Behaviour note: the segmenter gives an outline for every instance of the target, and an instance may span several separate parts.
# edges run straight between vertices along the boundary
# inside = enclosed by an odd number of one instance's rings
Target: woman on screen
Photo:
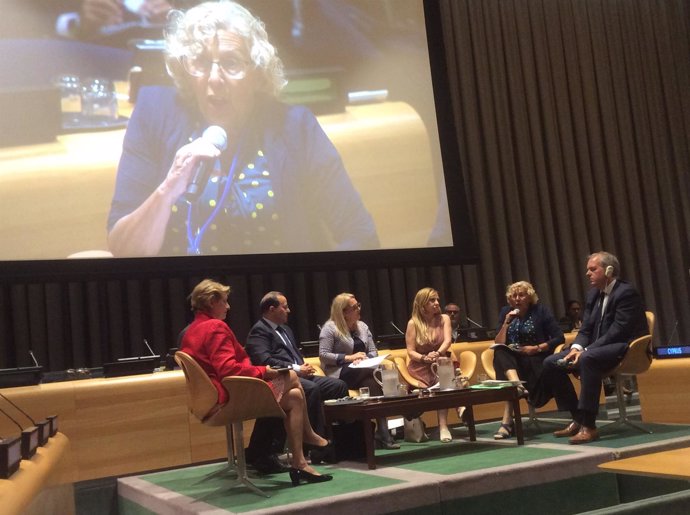
[[[374,223],[349,179],[339,154],[308,109],[281,103],[276,98],[286,82],[282,63],[268,39],[263,23],[236,2],[206,2],[184,13],[173,11],[166,34],[166,63],[176,87],[142,87],[126,132],[108,223],[109,250],[116,256],[233,254],[362,249],[378,248],[379,243]]]
[[[320,474],[307,463],[303,451],[303,444],[316,448],[325,448],[329,443],[312,430],[309,420],[304,395],[299,379],[293,371],[278,371],[269,367],[252,365],[248,356],[225,321],[229,306],[228,301],[229,287],[206,278],[195,286],[190,296],[192,308],[195,313],[195,318],[185,331],[182,340],[180,349],[194,358],[209,376],[218,391],[218,404],[222,405],[228,402],[228,394],[221,382],[222,378],[230,376],[245,376],[259,378],[267,381],[277,401],[286,413],[284,422],[291,454],[290,476],[293,486],[297,486],[302,480],[311,483],[330,481],[333,476]]]
[[[526,381],[526,386],[519,386],[533,407],[541,407],[550,399],[543,391],[540,380],[544,359],[554,352],[554,348],[565,341],[563,333],[553,314],[546,307],[538,303],[539,298],[534,288],[529,282],[519,281],[508,286],[506,292],[507,305],[501,309],[495,342],[500,345],[494,347],[493,363],[497,380]],[[493,437],[498,440],[509,438],[514,432],[512,405],[506,401],[501,425]]]
[[[373,370],[369,368],[353,368],[349,365],[356,365],[365,359],[378,356],[378,352],[371,332],[366,324],[360,320],[361,316],[361,305],[352,293],[341,293],[334,298],[331,305],[330,318],[324,323],[319,336],[319,354],[321,366],[327,376],[338,378],[344,381],[350,389],[368,388],[371,396],[379,396],[383,394],[382,388],[373,377]],[[382,417],[377,419],[377,429],[376,440],[379,446],[388,449],[398,449],[399,445],[395,443],[389,432],[386,419]]]
[[[425,387],[429,387],[437,383],[438,379],[432,368],[432,364],[436,362],[439,357],[449,357],[453,360],[453,355],[450,349],[451,343],[451,322],[449,316],[441,312],[438,292],[434,288],[426,287],[418,291],[414,298],[411,318],[408,322],[405,336],[407,352],[409,360],[408,371],[414,377]],[[444,409],[437,412],[441,442],[452,442],[452,437],[447,422],[448,410]],[[453,368],[458,368],[456,363]]]

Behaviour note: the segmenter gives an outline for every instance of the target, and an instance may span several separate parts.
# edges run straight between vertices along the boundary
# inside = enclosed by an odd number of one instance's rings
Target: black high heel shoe
[[[309,456],[312,464],[319,464],[323,462],[330,463],[335,463],[335,450],[331,440],[327,440],[327,444],[324,446],[318,446],[310,444],[305,444],[304,446],[309,452]]]
[[[327,474],[317,475],[304,470],[291,467],[289,471],[290,478],[293,486],[298,486],[302,480],[308,483],[320,483],[329,481],[333,479],[333,475]]]

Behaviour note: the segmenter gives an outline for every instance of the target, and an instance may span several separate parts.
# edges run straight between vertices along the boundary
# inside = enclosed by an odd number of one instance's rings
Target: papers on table
[[[378,367],[389,354],[384,354],[373,358],[364,359],[357,363],[351,363],[349,366],[352,368],[374,368]]]

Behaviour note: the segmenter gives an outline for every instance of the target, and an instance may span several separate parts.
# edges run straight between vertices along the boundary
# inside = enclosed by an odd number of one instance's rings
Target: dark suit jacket
[[[634,339],[648,333],[648,329],[643,301],[635,288],[628,283],[618,279],[609,297],[599,332],[599,337],[595,339],[597,322],[595,314],[600,293],[599,289],[591,289],[587,296],[582,325],[574,342],[585,348],[594,348],[614,343],[628,343]]]
[[[252,363],[266,365],[273,367],[287,367],[293,365],[294,361],[280,336],[276,332],[262,317],[251,329],[247,337],[245,345],[245,349],[250,357]],[[282,325],[282,327],[288,335],[292,342],[301,360],[298,364],[302,364],[304,362],[297,346],[297,342],[291,329],[287,325]]]

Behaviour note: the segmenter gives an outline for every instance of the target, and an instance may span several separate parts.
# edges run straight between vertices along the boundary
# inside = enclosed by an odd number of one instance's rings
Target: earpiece
[[[614,267],[610,265],[606,267],[605,272],[605,276],[608,278],[612,277],[614,271]]]

